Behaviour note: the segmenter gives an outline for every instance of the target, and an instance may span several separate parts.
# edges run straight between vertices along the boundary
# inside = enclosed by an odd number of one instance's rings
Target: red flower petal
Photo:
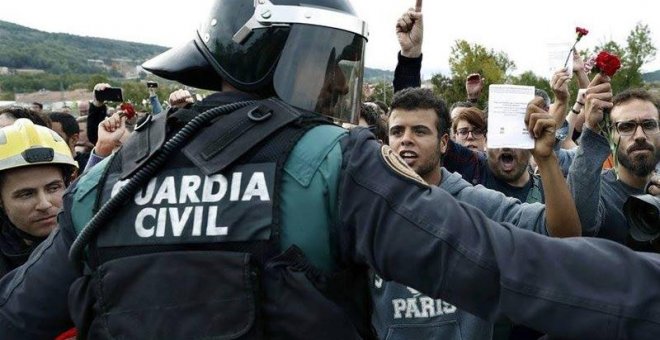
[[[621,66],[621,63],[619,57],[611,54],[605,51],[601,51],[596,58],[596,68],[606,75],[612,77]]]
[[[587,35],[590,32],[587,29],[579,27],[576,27],[576,32],[580,37],[583,36]]]

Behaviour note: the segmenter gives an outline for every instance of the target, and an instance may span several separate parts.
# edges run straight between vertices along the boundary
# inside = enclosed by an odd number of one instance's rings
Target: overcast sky
[[[447,73],[450,49],[456,39],[462,39],[507,53],[517,66],[515,73],[531,70],[540,75],[547,76],[549,43],[570,42],[575,38],[575,25],[590,29],[589,35],[583,38],[578,47],[589,48],[611,39],[625,46],[625,39],[638,21],[649,25],[655,47],[660,48],[660,20],[657,2],[642,0],[608,1],[581,0],[522,1],[502,0],[425,0],[423,10],[425,17],[425,38],[423,71],[425,75],[441,71]],[[0,5],[0,19],[49,32],[58,32],[155,44],[171,47],[182,44],[191,39],[202,15],[209,7],[213,0],[103,0],[1,0]],[[367,51],[367,66],[393,70],[396,64],[396,54],[399,49],[394,32],[395,21],[409,7],[414,6],[414,0],[352,0],[354,7],[369,24],[371,33]],[[656,60],[644,66],[643,71],[660,70],[660,53]]]

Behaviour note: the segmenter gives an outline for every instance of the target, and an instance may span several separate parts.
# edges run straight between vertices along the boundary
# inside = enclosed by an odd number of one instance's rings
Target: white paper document
[[[571,51],[572,43],[552,43],[547,45],[548,51],[548,78],[551,79],[555,72],[565,67],[567,68],[568,74],[572,76],[573,68],[573,52]]]
[[[534,140],[530,135],[524,121],[527,107],[530,101],[534,98],[535,88],[531,86],[503,85],[489,85],[487,148],[509,148],[534,149]]]

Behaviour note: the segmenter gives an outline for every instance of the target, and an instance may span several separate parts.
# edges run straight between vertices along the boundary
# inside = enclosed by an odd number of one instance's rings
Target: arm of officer
[[[451,173],[442,167],[442,176],[443,180],[439,187],[447,191],[460,202],[467,203],[479,208],[488,218],[498,222],[505,222],[510,223],[520,228],[532,231],[539,234],[548,235],[545,216],[545,205],[540,203],[523,203],[515,198],[509,197],[498,191],[489,189],[481,185],[473,185],[463,179],[459,173]]]
[[[0,280],[0,334],[2,339],[53,339],[59,334],[73,326],[69,312],[67,299],[71,283],[81,274],[68,259],[68,250],[75,237],[71,227],[69,215],[63,211],[58,217],[60,227],[54,230],[49,237],[32,254],[28,261],[22,266],[11,272]],[[71,194],[67,193],[65,197],[65,210],[69,205]]]
[[[645,334],[660,334],[660,290],[648,288],[648,282],[660,282],[660,257],[632,251],[618,244],[604,240],[584,238],[553,239],[504,224],[494,223],[472,206],[458,202],[442,189],[428,186],[417,181],[413,172],[393,163],[392,155],[365,131],[351,131],[348,137],[342,140],[343,163],[339,194],[339,218],[340,254],[345,263],[361,263],[370,265],[381,278],[399,282],[436,298],[440,298],[482,318],[491,319],[500,311],[513,321],[558,337],[611,339],[620,338],[644,338]]]
[[[540,203],[521,203],[517,198],[508,197],[501,192],[489,189],[481,185],[473,186],[461,179],[465,183],[465,187],[461,189],[457,196],[453,195],[458,200],[476,206],[490,219],[494,221],[511,223],[517,227],[545,235],[548,235],[545,216],[545,205]],[[453,175],[459,176],[457,173]]]

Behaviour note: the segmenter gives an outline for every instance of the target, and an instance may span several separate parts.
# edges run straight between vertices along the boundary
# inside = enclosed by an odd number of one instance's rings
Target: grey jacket
[[[610,148],[607,139],[589,129],[585,128],[582,134],[577,152],[569,171],[568,183],[578,209],[584,235],[610,239],[619,243],[625,244],[628,233],[629,227],[623,212],[623,206],[629,195],[642,194],[642,190],[631,187],[618,180],[613,170],[602,171],[602,165],[610,153]]]

